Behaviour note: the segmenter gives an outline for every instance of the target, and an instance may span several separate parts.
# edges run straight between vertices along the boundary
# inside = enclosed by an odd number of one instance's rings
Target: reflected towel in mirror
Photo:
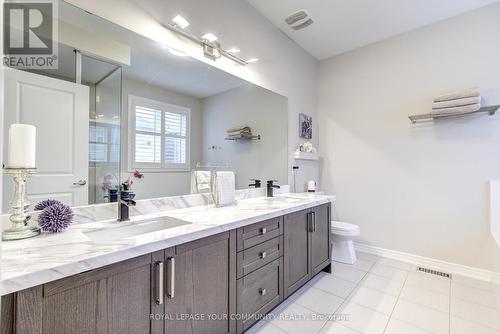
[[[211,191],[212,172],[210,171],[198,170],[193,170],[191,174],[191,194],[206,193],[210,193]]]

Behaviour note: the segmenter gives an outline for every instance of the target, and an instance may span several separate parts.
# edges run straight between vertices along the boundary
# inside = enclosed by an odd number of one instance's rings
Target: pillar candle
[[[8,160],[8,167],[13,168],[35,168],[36,140],[36,127],[25,124],[11,124],[9,131]]]

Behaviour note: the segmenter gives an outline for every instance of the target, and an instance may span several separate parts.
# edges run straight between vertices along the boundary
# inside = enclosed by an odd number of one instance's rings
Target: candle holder
[[[2,240],[16,240],[34,237],[41,233],[40,228],[36,226],[28,226],[31,216],[27,215],[26,211],[29,207],[31,203],[27,200],[26,193],[26,181],[38,171],[34,168],[15,168],[5,167],[4,172],[12,177],[15,187],[11,202],[12,213],[9,218],[12,226],[2,232]]]

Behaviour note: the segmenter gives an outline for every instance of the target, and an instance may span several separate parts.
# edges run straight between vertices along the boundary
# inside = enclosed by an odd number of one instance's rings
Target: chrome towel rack
[[[212,162],[204,163],[199,162],[196,164],[196,168],[199,169],[207,169],[211,170],[220,169],[231,169],[232,167],[230,163],[210,163]]]
[[[500,109],[500,105],[491,106],[483,107],[476,111],[469,113],[460,114],[446,115],[438,115],[430,113],[426,114],[414,115],[408,116],[411,122],[414,124],[418,122],[422,122],[452,118],[456,118],[465,116],[478,113],[488,113],[489,115],[493,115]]]

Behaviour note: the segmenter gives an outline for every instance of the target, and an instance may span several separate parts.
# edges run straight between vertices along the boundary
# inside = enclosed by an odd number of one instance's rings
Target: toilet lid
[[[347,232],[353,232],[359,230],[359,226],[356,225],[351,223],[336,221],[332,221],[331,224],[332,231]]]

